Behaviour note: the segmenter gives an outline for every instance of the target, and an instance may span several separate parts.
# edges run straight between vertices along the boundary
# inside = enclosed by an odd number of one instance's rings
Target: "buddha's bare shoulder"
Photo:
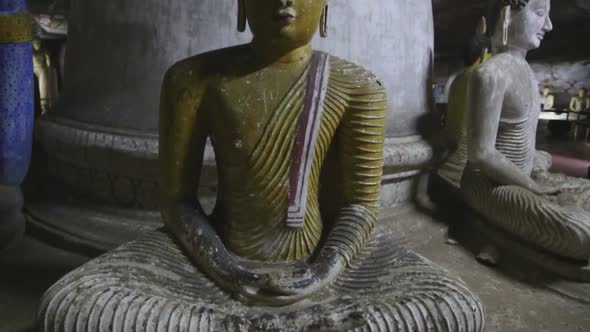
[[[515,61],[513,57],[507,54],[497,54],[483,63],[470,74],[470,78],[474,83],[482,85],[492,85],[494,86],[506,84],[511,81],[511,77],[508,73],[512,71],[509,69],[515,66]]]
[[[167,72],[165,78],[165,84],[172,84],[178,87],[187,84],[191,85],[197,83],[202,83],[208,81],[212,78],[225,74],[231,71],[231,67],[244,62],[251,54],[249,45],[245,44],[211,51],[193,56],[180,61],[174,64]]]

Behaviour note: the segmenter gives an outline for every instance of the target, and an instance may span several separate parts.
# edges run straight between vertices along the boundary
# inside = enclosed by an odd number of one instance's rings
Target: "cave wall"
[[[568,104],[572,96],[577,95],[580,89],[584,88],[590,91],[590,58],[584,61],[566,62],[532,62],[531,66],[539,83],[539,89],[542,90],[544,86],[549,86],[556,97],[556,105],[560,107]]]

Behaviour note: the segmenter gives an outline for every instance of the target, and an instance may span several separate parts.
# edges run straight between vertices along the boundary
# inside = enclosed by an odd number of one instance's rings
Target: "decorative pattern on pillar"
[[[19,185],[23,180],[29,167],[32,144],[32,137],[34,110],[34,86],[31,42],[32,38],[31,16],[27,15],[26,0],[0,0],[0,139],[0,184],[7,185]]]

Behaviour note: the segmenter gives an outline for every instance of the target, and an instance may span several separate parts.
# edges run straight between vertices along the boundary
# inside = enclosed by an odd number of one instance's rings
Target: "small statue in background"
[[[570,102],[569,109],[574,112],[578,112],[585,111],[590,109],[590,98],[587,94],[587,92],[585,88],[581,88],[583,89],[580,89],[578,95],[572,97]]]
[[[42,48],[41,41],[38,39],[33,39],[33,57],[34,73],[37,78],[39,91],[41,112],[43,114],[47,113],[53,106],[58,94],[57,79],[55,69],[52,65],[51,59],[49,53]]]
[[[551,92],[550,88],[546,85],[543,89],[541,99],[542,97],[542,110],[545,111],[551,111],[555,110],[555,97]]]
[[[480,66],[471,74],[469,96],[469,112],[470,118],[468,145],[468,162],[462,178],[461,189],[465,200],[471,208],[484,217],[484,225],[490,224],[501,231],[500,241],[516,238],[515,246],[524,247],[536,257],[544,251],[565,259],[560,261],[577,262],[572,269],[581,268],[571,276],[590,281],[588,272],[580,277],[581,270],[586,271],[590,254],[590,181],[552,174],[547,171],[551,163],[549,155],[535,150],[537,125],[540,113],[538,83],[526,59],[527,52],[539,47],[545,34],[553,29],[549,16],[550,0],[510,1],[494,0],[493,17],[488,21],[495,25],[491,30],[495,55]],[[570,273],[561,270],[561,264],[557,272]]]
[[[251,43],[194,56],[171,67],[164,80],[160,108],[161,211],[170,235],[161,231],[150,233],[70,273],[45,294],[39,315],[45,332],[68,330],[94,320],[110,331],[125,331],[126,321],[134,321],[137,326],[156,326],[163,331],[288,331],[311,330],[482,331],[484,313],[480,303],[460,282],[422,257],[398,246],[394,224],[378,220],[382,176],[386,102],[384,87],[370,72],[352,63],[312,49],[311,41],[319,26],[322,37],[327,35],[328,6],[325,0],[239,0],[239,31],[244,31],[248,21],[254,37]],[[197,197],[206,138],[210,137],[214,149],[219,175],[218,198],[212,215],[205,215]],[[84,325],[93,331],[100,330],[97,325]],[[96,300],[109,292],[109,300]],[[135,305],[139,310],[126,310]]]

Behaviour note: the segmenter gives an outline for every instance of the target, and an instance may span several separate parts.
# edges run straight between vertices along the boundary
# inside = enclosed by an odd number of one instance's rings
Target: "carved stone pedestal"
[[[333,285],[312,298],[286,307],[271,307],[249,306],[235,300],[221,290],[191,263],[168,235],[162,232],[151,232],[128,244],[93,261],[70,273],[48,290],[40,304],[39,327],[46,332],[69,330],[83,325],[90,331],[133,331],[146,329],[156,331],[406,331],[424,332],[428,331],[447,332],[456,331],[479,332],[484,330],[484,310],[478,299],[460,281],[426,259],[395,244],[395,226],[383,220],[378,224],[374,237],[360,255]]]

